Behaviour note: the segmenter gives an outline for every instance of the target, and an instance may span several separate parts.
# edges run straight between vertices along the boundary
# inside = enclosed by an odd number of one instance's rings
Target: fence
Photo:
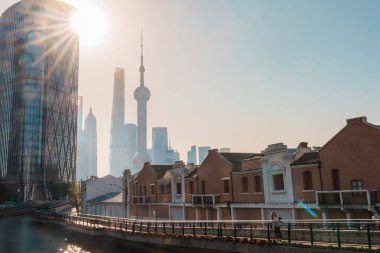
[[[70,223],[87,228],[99,228],[120,231],[126,231],[138,234],[149,234],[177,236],[181,237],[188,236],[195,238],[199,237],[224,238],[229,238],[236,242],[237,239],[249,241],[256,240],[271,240],[276,239],[272,221],[263,220],[251,221],[184,221],[140,220],[105,216],[91,215],[56,214],[56,213],[36,211],[35,214],[40,219],[61,221]],[[350,247],[373,249],[380,249],[380,223],[372,220],[332,220],[328,221],[316,220],[303,220],[301,221],[285,221],[281,222],[281,242],[288,245],[295,243],[313,246]]]

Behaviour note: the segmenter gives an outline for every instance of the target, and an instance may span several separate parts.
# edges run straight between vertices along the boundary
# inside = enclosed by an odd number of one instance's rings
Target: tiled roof
[[[166,172],[172,169],[173,169],[172,165],[151,165],[152,168],[158,176],[158,179],[160,179],[164,176]]]
[[[304,154],[297,160],[290,165],[292,166],[303,165],[314,164],[318,163],[320,160],[319,153],[317,152],[309,152]]]
[[[105,201],[111,199],[120,194],[122,193],[120,192],[112,192],[102,195],[99,196],[94,198],[87,201],[85,202],[96,203],[97,203]]]
[[[199,166],[198,166],[194,168],[193,169],[185,178],[191,178],[195,177],[198,173],[198,170]]]
[[[235,171],[240,171],[242,168],[242,160],[243,160],[251,159],[257,156],[263,156],[262,154],[250,153],[219,153],[230,162],[232,163]]]

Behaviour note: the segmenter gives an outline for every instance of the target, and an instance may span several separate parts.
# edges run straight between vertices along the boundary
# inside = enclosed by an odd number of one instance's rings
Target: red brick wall
[[[315,217],[314,217],[309,213],[305,210],[303,209],[296,209],[296,218],[297,220],[301,219],[305,219],[309,220],[311,219],[315,219]],[[317,219],[322,219],[322,216],[320,210],[315,209],[311,210],[317,215]]]
[[[262,174],[263,173],[259,172],[248,171],[246,172],[233,173],[233,177],[234,195],[234,202],[237,203],[264,203],[265,201],[263,192],[261,193],[254,193],[254,176],[260,176],[261,178],[261,188],[263,188],[262,175]],[[248,194],[242,192],[243,188],[242,181],[243,176],[248,178]]]
[[[321,190],[321,185],[320,176],[319,172],[318,165],[310,165],[306,167],[299,167],[301,166],[293,167],[292,166],[292,171],[293,191],[294,197],[306,203],[316,203],[315,192]],[[302,188],[304,188],[303,179],[303,173],[306,171],[310,171],[312,175],[313,186],[313,190],[311,191],[307,191]]]
[[[221,201],[223,202],[232,200],[231,194],[223,194],[223,182],[221,179],[226,177],[230,177],[230,173],[232,169],[232,165],[224,158],[217,152],[213,151],[210,151],[209,154],[201,165],[198,170],[198,191],[201,195],[201,183],[203,179],[206,185],[205,190],[206,190],[205,194],[220,194]],[[231,183],[230,185],[230,191],[231,189]]]
[[[362,180],[364,189],[380,189],[380,129],[374,127],[364,123],[360,122],[360,120],[355,120],[344,128],[320,150],[320,155],[322,163],[322,174],[324,190],[332,190],[331,169],[339,169],[340,179],[340,186],[342,190],[346,190],[351,189],[351,180],[360,179]]]
[[[261,220],[261,209],[259,208],[236,208],[235,211],[235,215],[237,220]]]

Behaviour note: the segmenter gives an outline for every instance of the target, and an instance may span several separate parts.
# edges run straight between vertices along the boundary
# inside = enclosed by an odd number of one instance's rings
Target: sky
[[[307,141],[310,146],[321,146],[346,125],[345,119],[366,115],[370,123],[380,124],[380,25],[380,0],[324,0],[315,1],[295,0],[92,0],[91,2],[103,10],[107,21],[106,35],[102,42],[90,47],[80,46],[79,95],[84,96],[84,115],[88,113],[90,104],[97,119],[98,135],[98,169],[100,177],[109,173],[109,162],[110,128],[114,72],[116,67],[125,67],[126,89],[126,122],[136,123],[136,103],[132,93],[139,83],[140,29],[144,30],[144,48],[145,84],[151,91],[151,98],[148,104],[148,147],[151,143],[151,127],[167,126],[171,146],[180,152],[182,160],[187,161],[187,152],[191,145],[231,148],[231,152],[260,152],[270,144],[282,142],[291,147],[296,147],[300,141]],[[0,0],[0,13],[16,2],[12,0]],[[66,0],[74,4],[86,0]]]

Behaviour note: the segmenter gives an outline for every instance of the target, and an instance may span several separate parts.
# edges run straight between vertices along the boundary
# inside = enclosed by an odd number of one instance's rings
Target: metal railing
[[[137,204],[146,204],[151,203],[150,198],[150,196],[132,196],[132,203]]]
[[[280,235],[275,232],[272,221],[263,220],[249,221],[179,221],[157,220],[143,220],[93,215],[56,214],[56,213],[36,211],[35,214],[40,219],[64,222],[89,229],[95,229],[116,231],[137,234],[151,234],[159,236],[172,236],[180,238],[185,238],[219,240],[239,242],[267,242],[276,239],[282,244],[288,245],[299,244],[305,245],[344,248],[350,247],[354,248],[380,249],[380,220],[332,220],[328,221],[316,220],[288,221],[284,221],[280,223]]]
[[[358,206],[363,205],[368,206],[373,205],[378,202],[377,195],[377,190],[339,190],[335,191],[316,191],[316,195],[317,205],[324,206],[345,206],[354,205]]]
[[[214,205],[218,203],[220,203],[220,195],[218,194],[208,194],[198,195],[194,194],[193,196],[192,194],[192,204],[197,205]]]

